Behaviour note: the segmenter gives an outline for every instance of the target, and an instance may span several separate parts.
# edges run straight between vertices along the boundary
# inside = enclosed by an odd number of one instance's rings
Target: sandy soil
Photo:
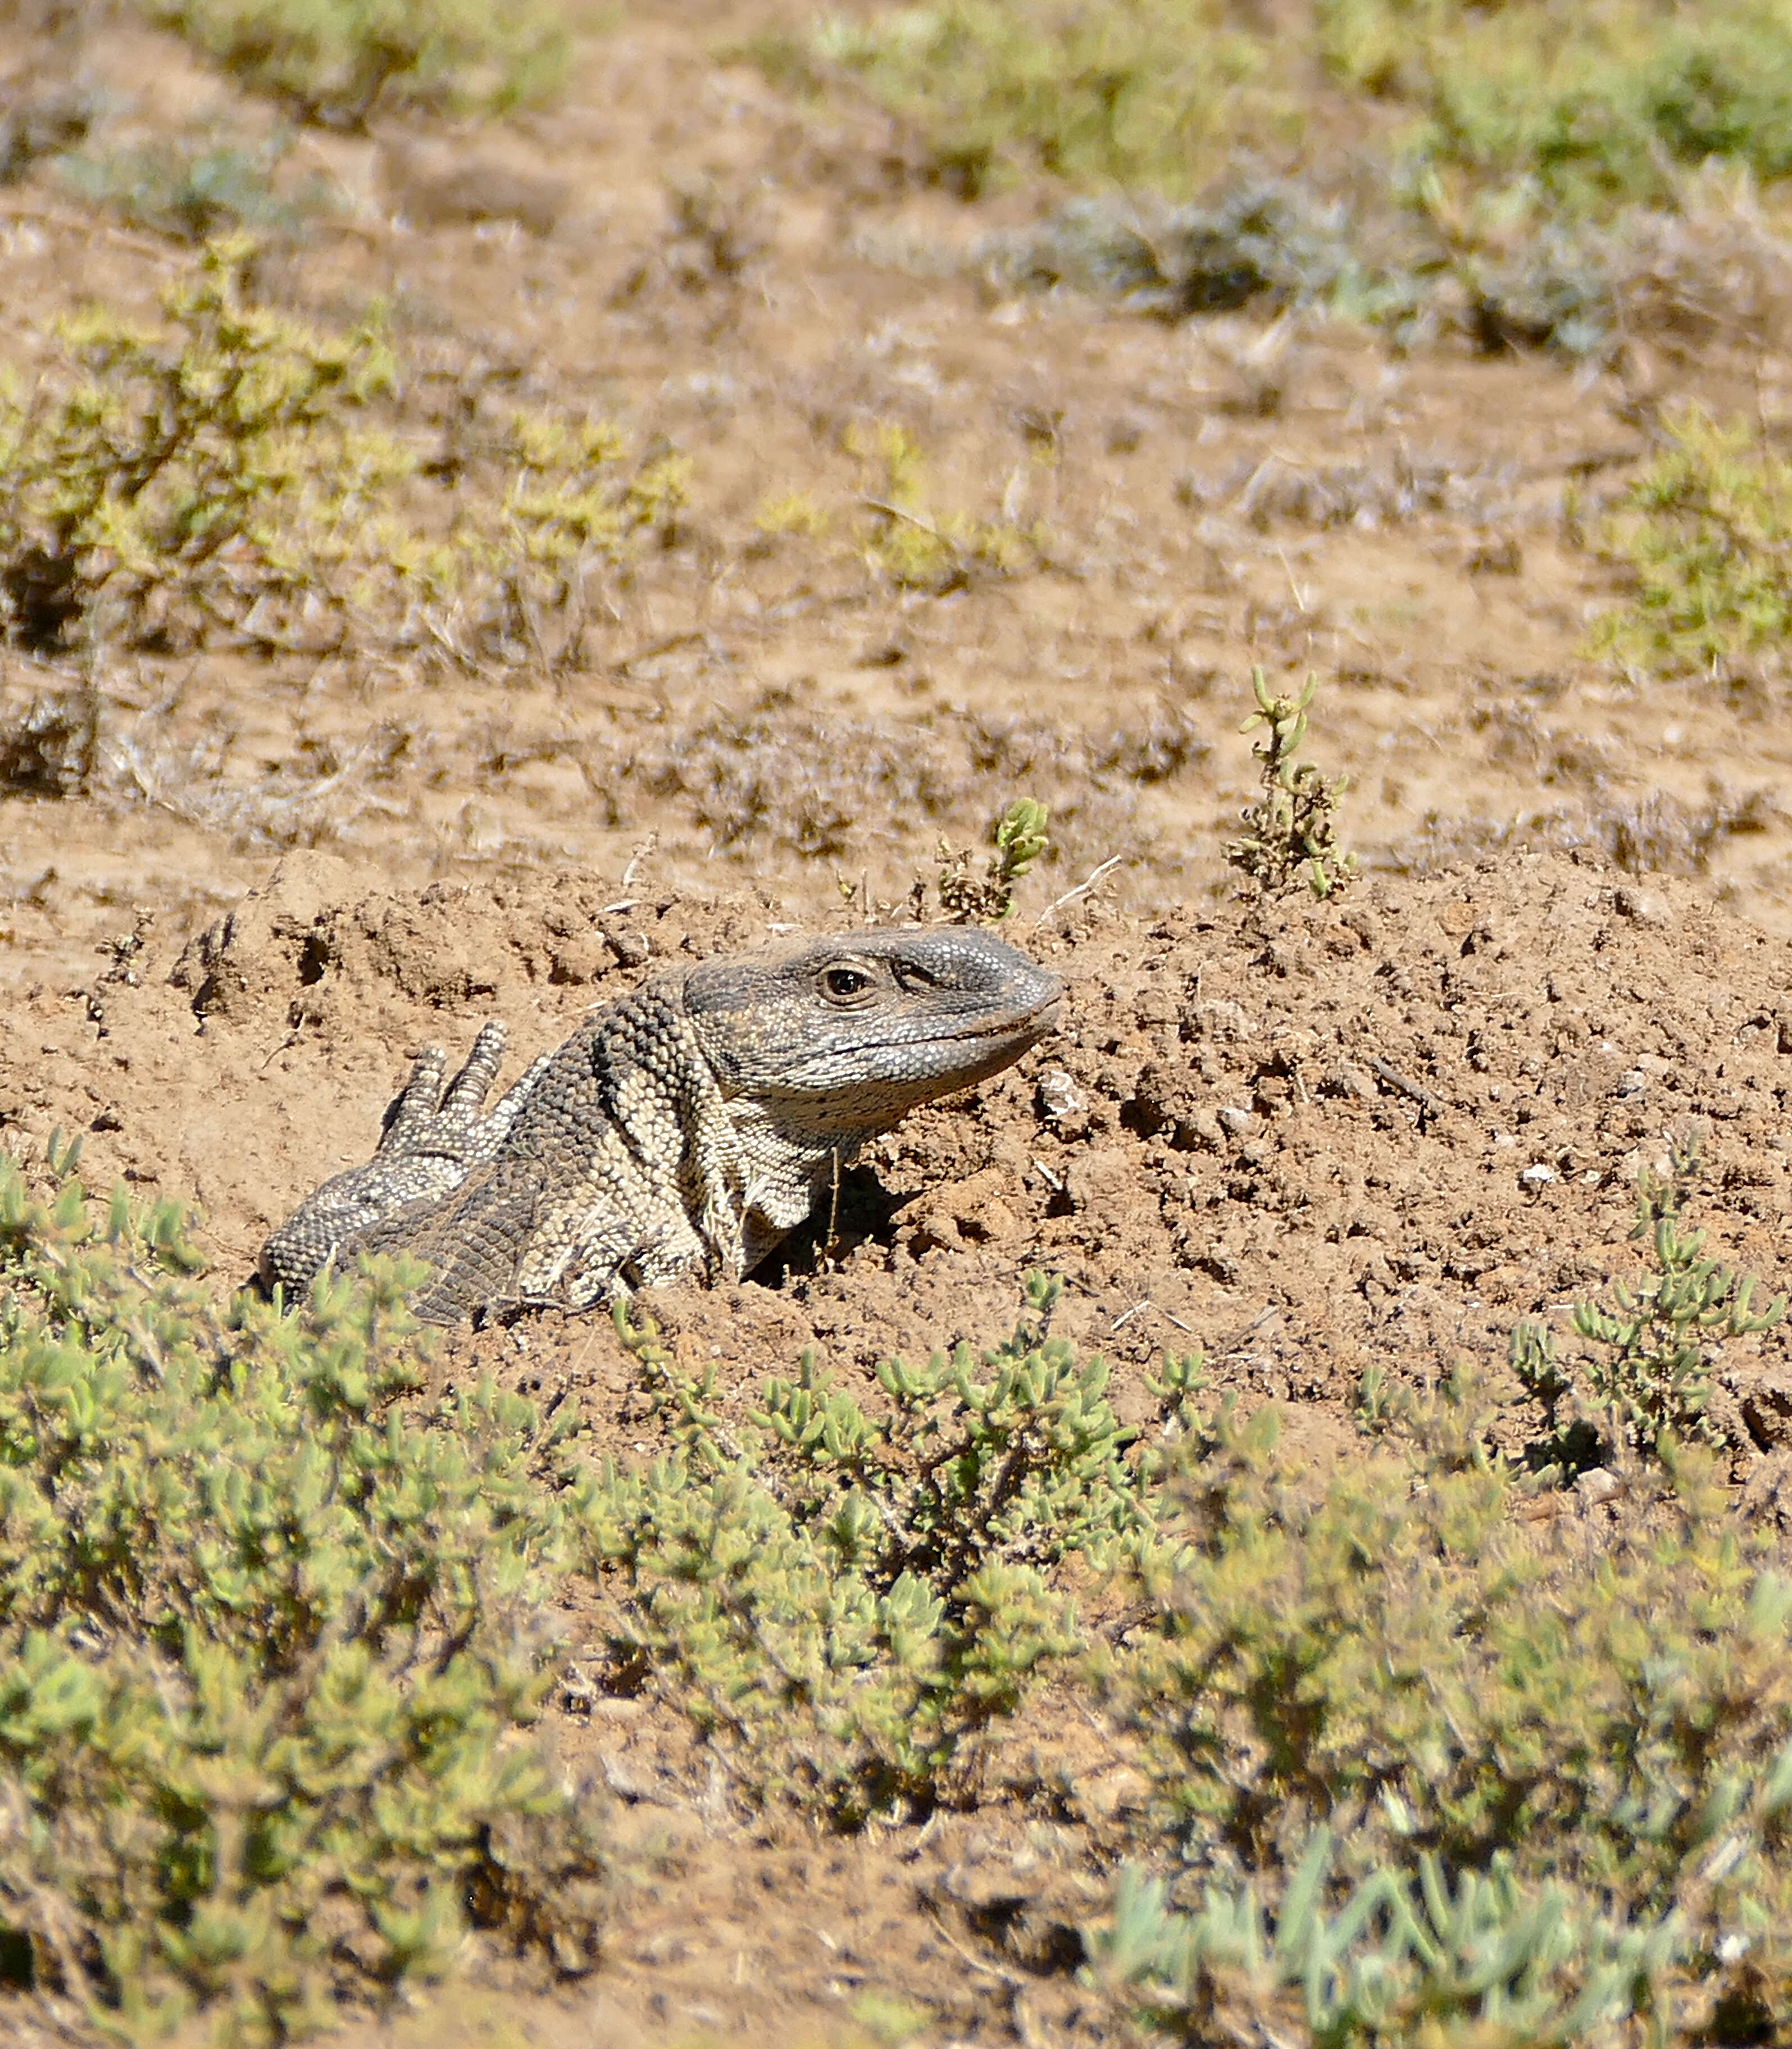
[[[322,318],[386,300],[406,344],[447,377],[499,375],[591,405],[693,457],[690,506],[669,545],[605,587],[579,664],[471,675],[423,658],[268,661],[229,652],[98,661],[99,755],[78,794],[0,791],[0,1139],[23,1154],[79,1130],[91,1173],[195,1199],[222,1280],[246,1275],[261,1237],[321,1178],[365,1156],[411,1055],[504,1018],[516,1067],[660,962],[850,920],[900,898],[942,835],[975,841],[1013,795],[1047,799],[1056,838],[1014,929],[1070,986],[1063,1032],[995,1083],[912,1118],[853,1176],[832,1243],[810,1231],[739,1288],[668,1290],[655,1310],[685,1358],[723,1360],[729,1404],[813,1344],[840,1374],[1006,1328],[1029,1267],[1066,1277],[1060,1329],[1115,1361],[1122,1416],[1164,1350],[1204,1349],[1222,1384],[1281,1402],[1316,1464],[1350,1457],[1365,1366],[1424,1379],[1628,1270],[1634,1177],[1686,1118],[1708,1126],[1713,1242],[1769,1282],[1786,1267],[1789,1184],[1792,702],[1782,691],[1629,681],[1583,652],[1612,574],[1580,541],[1646,450],[1649,408],[1676,395],[1785,417],[1792,361],[1763,348],[1650,346],[1595,373],[1444,348],[1409,360],[1325,321],[1160,324],[1087,302],[1003,298],[960,260],[978,235],[1041,203],[1024,192],[970,211],[924,188],[884,123],[799,108],[712,52],[772,10],[662,9],[586,41],[565,104],[508,130],[302,138],[294,164],[336,181],[341,209],[268,266],[269,289]],[[981,1810],[844,1843],[741,1819],[678,1728],[570,1690],[560,1710],[569,1763],[605,1787],[640,1868],[600,1973],[561,1993],[479,1982],[451,2005],[348,2035],[356,2044],[888,2039],[896,2004],[919,2001],[927,2043],[1072,2040],[1100,2032],[1067,1965],[1098,1890],[1106,1739],[1093,1725],[1025,1732],[1055,1804],[994,1792]],[[1369,876],[1331,903],[1247,901],[1220,850],[1253,780],[1242,719],[1250,665],[1324,679],[1312,749],[1353,780],[1344,827]],[[0,352],[27,360],[45,323],[91,293],[146,309],[181,252],[75,206],[46,169],[0,193]],[[850,429],[900,422],[929,458],[931,504],[1048,529],[1040,566],[933,596],[893,588],[854,538],[871,488]],[[265,131],[270,119],[157,37],[115,22],[87,37],[14,31],[0,58],[15,91],[76,75],[107,95],[113,135]],[[540,1318],[450,1340],[441,1370],[582,1394],[627,1453],[628,1365],[607,1324]],[[1732,1347],[1723,1394],[1739,1485],[1771,1503],[1792,1425],[1792,1367],[1779,1333]],[[0,657],[0,720],[74,679],[17,652]],[[831,515],[821,538],[763,531],[767,499],[800,490]],[[1098,889],[1056,903],[1114,856]]]
[[[1066,1277],[1057,1330],[1113,1360],[1122,1421],[1155,1417],[1145,1376],[1164,1351],[1204,1351],[1217,1386],[1287,1405],[1289,1440],[1318,1466],[1352,1456],[1365,1368],[1428,1382],[1463,1356],[1495,1364],[1520,1318],[1565,1323],[1566,1304],[1630,1269],[1635,1175],[1693,1121],[1706,1128],[1712,1242],[1738,1266],[1771,1277],[1787,1264],[1792,972],[1786,947],[1678,880],[1631,881],[1591,856],[1514,852],[1420,880],[1377,877],[1326,905],[1228,899],[1145,918],[1088,900],[1024,921],[1020,935],[1067,982],[1064,1028],[1004,1077],[912,1118],[849,1177],[833,1241],[812,1228],[741,1285],[659,1290],[652,1310],[685,1365],[719,1362],[721,1413],[744,1417],[765,1372],[790,1370],[806,1347],[873,1401],[877,1362],[1004,1331],[1032,1267]],[[678,958],[760,942],[791,922],[783,906],[740,897],[609,896],[615,884],[576,871],[368,892],[338,856],[303,852],[184,949],[155,935],[71,993],[39,986],[0,1028],[0,1099],[17,1136],[82,1130],[91,1177],[196,1192],[221,1276],[245,1275],[260,1237],[316,1181],[367,1152],[409,1058],[428,1040],[462,1049],[488,1013],[511,1021],[516,1067],[568,1032],[590,1005]],[[1125,1761],[1086,1713],[1030,1715],[971,1810],[842,1843],[740,1815],[682,1723],[635,1700],[591,1699],[573,1658],[559,1716],[567,1765],[619,1803],[618,1842],[641,1848],[606,1966],[575,1995],[534,1993],[527,2040],[642,2039],[799,2028],[826,2039],[879,2000],[923,2001],[930,2039],[1073,2039],[1102,2025],[1069,1975],[1077,1923],[1098,1908],[1109,1782]],[[632,1364],[606,1320],[538,1316],[446,1339],[441,1384],[489,1373],[539,1399],[577,1395],[599,1451],[639,1456]],[[1716,1411],[1733,1431],[1736,1482],[1775,1514],[1792,1432],[1792,1362],[1778,1331],[1728,1347]],[[1514,1450],[1539,1419],[1512,1411]],[[491,2024],[516,2024],[507,1992]]]

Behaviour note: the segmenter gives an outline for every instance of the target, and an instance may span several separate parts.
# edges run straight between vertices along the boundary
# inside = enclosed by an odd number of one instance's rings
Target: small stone
[[[1622,1482],[1607,1469],[1595,1468],[1580,1473],[1574,1483],[1576,1491],[1591,1504],[1597,1505],[1610,1499],[1622,1491]]]
[[[1234,1137],[1242,1137],[1255,1129],[1257,1121],[1250,1110],[1242,1106],[1228,1105],[1221,1106],[1216,1112],[1218,1121],[1226,1132]]]
[[[1615,1086],[1615,1093],[1620,1099],[1630,1098],[1640,1094],[1646,1088],[1648,1078],[1639,1067],[1632,1067],[1620,1076]]]
[[[1360,1102],[1368,1103],[1376,1100],[1379,1092],[1372,1078],[1362,1069],[1347,1062],[1340,1062],[1334,1071],[1334,1079],[1341,1091]]]
[[[1614,905],[1619,914],[1643,924],[1660,924],[1667,922],[1671,914],[1670,907],[1665,897],[1653,890],[1626,887],[1615,892]]]
[[[1539,1187],[1555,1181],[1557,1177],[1555,1169],[1545,1163],[1534,1163],[1522,1171],[1519,1178],[1522,1183],[1531,1187]]]
[[[1223,1148],[1226,1135],[1224,1128],[1211,1109],[1200,1106],[1177,1122],[1172,1142],[1176,1149],[1184,1151],[1203,1149],[1218,1152]]]
[[[1149,1805],[1151,1787],[1144,1775],[1128,1767],[1120,1765],[1078,1781],[1074,1797],[1086,1814],[1097,1820],[1110,1820],[1120,1813],[1143,1811]]]
[[[1069,1074],[1060,1067],[1047,1069],[1039,1078],[1036,1092],[1039,1114],[1049,1120],[1058,1121],[1086,1114],[1087,1102]]]

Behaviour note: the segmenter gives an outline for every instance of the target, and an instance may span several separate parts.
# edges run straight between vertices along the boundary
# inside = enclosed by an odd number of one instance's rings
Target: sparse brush
[[[842,70],[892,111],[922,144],[932,180],[971,198],[1022,173],[1044,170],[1076,181],[1181,187],[1219,157],[1250,111],[1249,85],[1265,68],[1271,52],[1261,41],[1234,29],[1224,10],[1204,0],[1192,7],[1168,0],[1121,0],[1094,13],[1055,1],[1044,6],[1005,0],[947,0],[947,5],[900,7],[865,18],[829,17],[803,41],[763,42],[746,51],[770,72],[814,86]]]
[[[966,1346],[916,1369],[892,1359],[878,1369],[888,1408],[869,1412],[807,1360],[796,1379],[769,1379],[750,1423],[730,1429],[715,1414],[709,1381],[682,1374],[649,1320],[616,1324],[674,1448],[644,1471],[607,1468],[585,1514],[593,1566],[605,1597],[612,1685],[631,1690],[644,1685],[706,1730],[742,1789],[760,1800],[793,1799],[849,1822],[891,1805],[927,1806],[965,1793],[972,1739],[1086,1644],[1072,1603],[1051,1584],[1050,1569],[1074,1550],[1098,1561],[1152,1546],[1155,1530],[1145,1490],[1122,1456],[1129,1441],[1106,1399],[1108,1368],[1048,1334],[1059,1285],[1035,1274],[1026,1281],[1027,1309],[1009,1339],[977,1355]]]
[[[569,41],[563,11],[542,0],[143,0],[150,18],[177,31],[248,87],[276,95],[308,119],[332,126],[359,126],[375,111],[412,106],[465,114],[501,113],[548,98],[558,89],[568,63]]]
[[[924,500],[925,465],[919,444],[900,426],[885,423],[870,432],[856,429],[848,436],[848,450],[867,465],[872,486],[862,502],[875,516],[861,538],[866,563],[899,585],[939,594],[963,588],[979,575],[1013,576],[1039,566],[1048,544],[1045,528],[1037,523],[1024,528],[1007,518],[989,523],[961,512],[932,510]]]
[[[754,523],[758,531],[769,537],[795,535],[816,541],[825,537],[831,523],[829,512],[807,492],[799,490],[768,495],[755,515]]]
[[[1631,489],[1603,535],[1604,550],[1631,572],[1634,588],[1627,605],[1598,624],[1595,647],[1639,667],[1671,674],[1703,670],[1723,675],[1756,663],[1778,668],[1781,647],[1792,628],[1792,465],[1775,453],[1753,427],[1740,423],[1721,426],[1694,406],[1666,419],[1664,442]]]
[[[72,154],[58,158],[58,176],[76,195],[94,204],[107,206],[130,224],[196,244],[243,230],[270,239],[299,236],[309,219],[331,204],[328,187],[315,177],[289,196],[282,195],[274,181],[284,145],[278,142],[258,149],[226,145],[207,146],[196,138],[181,142],[162,142],[101,154]]]
[[[123,2039],[156,2040],[200,2012],[216,2040],[271,2043],[322,2018],[336,1993],[425,1981],[449,1968],[469,1917],[534,1931],[571,1968],[586,1960],[602,1900],[601,1861],[528,1732],[550,1680],[547,1597],[565,1568],[566,1516],[578,1497],[555,1491],[554,1439],[527,1404],[484,1384],[432,1416],[406,1412],[422,1383],[398,1269],[320,1283],[308,1302],[284,1313],[247,1297],[220,1307],[199,1282],[185,1219],[172,1203],[94,1202],[73,1175],[74,1148],[52,1153],[55,1184],[40,1198],[12,1161],[0,1160],[0,1957]]]
[[[1156,1802],[1138,1841],[1155,1860],[1174,1838],[1183,1895],[1252,1883],[1285,1902],[1315,1827],[1335,1831],[1327,1903],[1344,1908],[1358,1886],[1429,1852],[1440,1874],[1506,1872],[1519,1895],[1565,1884],[1620,1923],[1644,1928],[1677,1915],[1690,1967],[1703,1974],[1745,1953],[1767,1985],[1785,1983],[1792,1946],[1792,1586],[1764,1565],[1770,1540],[1737,1514],[1712,1452],[1689,1446],[1631,1476],[1625,1519],[1601,1530],[1592,1566],[1580,1543],[1535,1540],[1513,1513],[1534,1483],[1488,1447],[1499,1413],[1491,1390],[1464,1371],[1433,1392],[1386,1404],[1378,1452],[1324,1472],[1278,1452],[1274,1411],[1240,1420],[1228,1402],[1182,1432],[1154,1502],[1160,1542],[1141,1576],[1141,1600],[1101,1668],[1110,1711],[1141,1736]]]
[[[60,361],[33,387],[15,376],[0,387],[0,630],[38,650],[96,637],[187,646],[222,636],[258,647],[324,651],[356,638],[448,647],[465,660],[542,659],[549,627],[577,641],[585,577],[596,563],[616,559],[682,503],[682,465],[667,456],[628,469],[619,437],[604,422],[515,409],[497,421],[484,418],[475,391],[443,449],[402,434],[401,367],[376,321],[344,336],[321,335],[251,301],[246,282],[254,246],[239,239],[211,245],[167,296],[165,326],[143,329],[96,309],[59,331]]]
[[[1660,2005],[1691,1946],[1685,1930],[1673,1915],[1634,1924],[1573,1888],[1519,1885],[1502,1859],[1486,1874],[1465,1871],[1454,1881],[1431,1852],[1362,1877],[1332,1911],[1325,1883],[1335,1849],[1331,1830],[1318,1829],[1270,1915],[1254,1884],[1211,1887],[1197,1911],[1172,1911],[1164,1881],[1129,1867],[1115,1884],[1111,1919],[1091,1934],[1089,1978],[1153,2030],[1194,2043],[1307,2039],[1316,2043],[1477,2042],[1565,2045]]]
[[[1584,1411],[1611,1416],[1618,1430],[1639,1449],[1654,1450],[1668,1437],[1722,1441],[1725,1433],[1708,1412],[1713,1390],[1712,1371],[1724,1339],[1764,1332],[1782,1320],[1786,1298],[1778,1296],[1760,1309],[1752,1308],[1755,1282],[1705,1255],[1705,1233],[1685,1226],[1685,1211],[1702,1176],[1704,1133],[1691,1126],[1670,1136],[1670,1168],[1665,1177],[1644,1168],[1638,1178],[1636,1219],[1629,1236],[1645,1247],[1650,1268],[1637,1283],[1612,1282],[1608,1304],[1581,1302],[1573,1308],[1573,1328],[1590,1348],[1580,1385],[1563,1372],[1546,1329],[1522,1324],[1514,1336],[1512,1359],[1521,1378],[1546,1404],[1553,1425],[1557,1404],[1572,1392]]]
[[[983,274],[1005,289],[1049,290],[1059,286],[1120,297],[1137,309],[1172,320],[1254,305],[1274,310],[1328,301],[1336,296],[1356,304],[1370,288],[1354,251],[1355,222],[1343,202],[1325,201],[1300,184],[1246,178],[1229,182],[1210,200],[1174,208],[1107,196],[1075,199],[1031,228],[1000,231],[976,244],[972,259]]]
[[[1749,167],[1763,179],[1784,175],[1792,161],[1792,41],[1773,0],[1737,0],[1690,11],[1658,8],[1638,0],[1586,9],[1563,0],[1521,0],[1490,15],[1461,0],[1323,0],[1318,11],[1321,49],[1332,75],[1347,87],[1417,108],[1425,123],[1408,144],[1419,160],[1453,165],[1495,186],[1530,181],[1574,211],[1605,210],[1627,201],[1673,200],[1677,173],[1715,158]]]
[[[1247,734],[1261,727],[1264,736],[1252,748],[1261,766],[1263,796],[1242,815],[1245,834],[1223,849],[1226,860],[1254,880],[1265,895],[1283,893],[1304,883],[1322,900],[1347,886],[1355,877],[1355,856],[1339,850],[1335,840],[1335,810],[1348,778],[1326,778],[1315,764],[1296,759],[1307,737],[1309,714],[1318,687],[1318,676],[1310,674],[1299,698],[1285,698],[1272,694],[1261,667],[1256,667],[1251,676],[1258,709],[1240,729]]]
[[[1052,859],[1083,857],[1141,838],[1137,789],[1172,782],[1207,759],[1211,748],[1196,712],[1178,702],[1089,729],[1048,715],[989,717],[969,707],[942,706],[912,721],[838,713],[807,703],[805,693],[774,686],[742,711],[700,708],[695,717],[668,717],[593,768],[601,800],[620,807],[639,793],[677,803],[707,835],[713,850],[761,863],[772,853],[858,866],[888,860],[892,842],[922,862],[946,834],[955,847],[974,838],[1014,788],[1063,789],[1075,803],[1071,838],[1053,835]],[[922,875],[917,917],[934,916],[935,866]],[[857,881],[840,885],[856,901]]]

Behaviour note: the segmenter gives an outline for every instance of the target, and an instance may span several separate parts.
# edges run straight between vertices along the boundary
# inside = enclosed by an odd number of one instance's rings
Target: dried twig
[[[1033,926],[1036,930],[1055,912],[1090,893],[1109,873],[1124,861],[1126,857],[1122,854],[1109,857],[1092,871],[1087,878],[1049,905],[1036,917]]]

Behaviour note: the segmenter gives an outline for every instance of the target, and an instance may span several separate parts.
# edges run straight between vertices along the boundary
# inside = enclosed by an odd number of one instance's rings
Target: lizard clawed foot
[[[317,1272],[353,1247],[375,1245],[385,1220],[453,1194],[473,1169],[492,1159],[512,1125],[543,1062],[538,1061],[488,1110],[485,1106],[501,1063],[508,1036],[503,1023],[491,1020],[482,1027],[462,1067],[446,1085],[447,1059],[441,1048],[426,1047],[414,1062],[371,1161],[328,1180],[262,1246],[258,1267],[264,1285],[283,1284],[290,1295],[306,1286]]]

